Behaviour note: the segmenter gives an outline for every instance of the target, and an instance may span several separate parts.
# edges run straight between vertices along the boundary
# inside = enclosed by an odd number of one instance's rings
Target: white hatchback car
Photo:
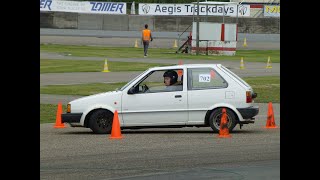
[[[156,127],[211,127],[214,132],[218,132],[222,113],[222,108],[226,108],[229,132],[239,123],[241,129],[242,124],[254,123],[254,117],[259,113],[259,107],[253,104],[257,95],[247,83],[235,74],[221,64],[187,64],[181,65],[150,68],[136,77],[121,88],[111,92],[106,92],[79,98],[68,103],[67,108],[67,112],[61,115],[63,123],[68,123],[73,127],[83,127],[90,128],[94,133],[103,134],[110,133],[112,128],[113,114],[117,109],[118,112],[121,129],[132,129]],[[170,75],[170,82],[174,88],[168,88],[164,81],[164,77]]]

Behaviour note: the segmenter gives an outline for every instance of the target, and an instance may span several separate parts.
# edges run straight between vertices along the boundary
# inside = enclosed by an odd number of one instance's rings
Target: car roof
[[[154,70],[169,69],[177,69],[187,67],[185,68],[190,68],[205,67],[210,67],[221,66],[221,64],[184,64],[182,65],[163,66],[155,67],[150,68],[150,70]]]

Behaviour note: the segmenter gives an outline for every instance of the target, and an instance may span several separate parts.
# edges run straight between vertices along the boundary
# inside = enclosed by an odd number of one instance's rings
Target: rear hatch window
[[[227,74],[229,74],[242,83],[242,84],[251,89],[251,86],[242,79],[237,75],[235,74],[227,68],[221,65],[221,68],[227,72],[229,73]]]

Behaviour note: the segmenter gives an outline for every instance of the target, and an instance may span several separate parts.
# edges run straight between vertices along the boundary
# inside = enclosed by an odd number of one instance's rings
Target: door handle
[[[179,95],[175,95],[175,98],[181,98],[183,96]]]

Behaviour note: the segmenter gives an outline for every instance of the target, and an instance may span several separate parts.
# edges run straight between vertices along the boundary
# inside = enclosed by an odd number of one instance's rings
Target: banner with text
[[[191,4],[166,4],[146,3],[139,3],[139,15],[197,15],[197,5]],[[237,15],[237,5],[199,5],[199,15],[218,16],[231,16],[236,17]],[[238,5],[238,16],[241,17],[246,17],[250,16],[250,5]]]
[[[267,17],[280,17],[280,6],[274,6],[268,5],[264,5],[264,16]]]
[[[67,12],[88,13],[109,14],[126,14],[126,3],[120,2],[103,2],[83,1],[66,1],[60,0],[62,1],[46,0],[40,0],[40,11],[48,11]]]

